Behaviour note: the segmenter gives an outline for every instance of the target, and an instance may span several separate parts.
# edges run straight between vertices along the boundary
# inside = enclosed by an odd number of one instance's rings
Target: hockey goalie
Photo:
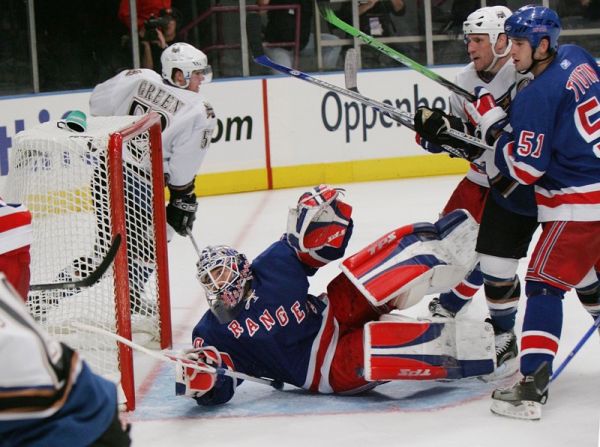
[[[488,323],[435,319],[418,321],[390,313],[394,309],[404,309],[416,303],[426,294],[443,291],[460,281],[476,262],[474,247],[478,225],[464,209],[453,212],[434,223],[419,223],[398,228],[342,262],[342,272],[328,284],[327,291],[319,296],[309,294],[309,279],[322,266],[343,257],[353,230],[352,207],[343,200],[343,190],[321,184],[304,194],[289,212],[287,232],[250,263],[246,256],[228,245],[208,246],[202,252],[197,265],[197,276],[204,290],[210,308],[192,330],[193,347],[183,353],[188,360],[177,363],[176,394],[194,398],[199,405],[220,404],[231,400],[239,380],[221,373],[227,368],[254,377],[264,377],[319,393],[358,393],[390,380],[416,380],[454,379],[491,374],[495,368],[494,332]],[[204,371],[190,368],[190,363],[204,367]]]

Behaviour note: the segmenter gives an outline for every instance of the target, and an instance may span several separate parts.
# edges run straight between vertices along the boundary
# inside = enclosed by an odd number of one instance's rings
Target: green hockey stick
[[[402,64],[422,74],[428,78],[472,102],[477,100],[476,96],[464,89],[453,83],[429,69],[365,33],[345,22],[336,16],[335,12],[331,9],[329,0],[317,0],[318,6],[322,17],[328,22],[334,26],[359,39],[364,43],[382,53]]]

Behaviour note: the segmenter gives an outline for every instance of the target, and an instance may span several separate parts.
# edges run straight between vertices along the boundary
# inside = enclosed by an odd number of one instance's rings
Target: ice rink
[[[354,397],[310,395],[287,384],[282,392],[257,384],[246,382],[239,387],[233,399],[222,407],[206,408],[197,406],[193,400],[174,396],[174,367],[136,353],[137,409],[129,418],[133,425],[132,435],[135,446],[167,446],[190,445],[215,446],[356,446],[515,447],[554,446],[599,447],[600,391],[600,342],[597,333],[591,338],[552,385],[541,421],[518,421],[493,415],[489,409],[491,392],[496,386],[511,384],[518,379],[516,375],[495,383],[485,383],[476,379],[448,383],[434,382],[399,382],[386,384],[364,395]],[[288,209],[308,187],[200,198],[194,233],[200,247],[211,244],[230,244],[252,259],[285,231]],[[460,177],[450,176],[379,182],[336,185],[347,189],[346,201],[354,207],[355,230],[347,252],[351,254],[396,227],[415,222],[435,220]],[[196,252],[189,240],[177,236],[169,245],[172,314],[175,350],[190,346],[192,328],[208,307],[195,277]],[[574,293],[569,293],[564,300],[564,325],[560,348],[555,366],[564,359],[592,324],[592,320],[582,307]],[[336,262],[316,274],[311,283],[311,292],[317,294],[324,291],[327,283],[340,271]],[[486,314],[485,301],[481,290],[467,310],[466,319],[483,319]],[[425,315],[428,297],[403,313],[413,316]],[[521,318],[526,301],[522,297],[519,314]],[[519,273],[524,273],[526,263],[521,261]],[[516,329],[520,332],[521,322],[519,317]]]

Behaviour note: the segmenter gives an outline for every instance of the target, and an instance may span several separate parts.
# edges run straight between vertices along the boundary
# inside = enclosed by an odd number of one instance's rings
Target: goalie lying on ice
[[[495,366],[494,332],[489,324],[440,319],[417,321],[390,314],[392,310],[405,308],[418,302],[424,295],[446,289],[460,281],[476,261],[474,250],[477,225],[467,212],[458,210],[433,223],[413,224],[394,230],[343,262],[342,272],[328,284],[326,293],[316,296],[309,294],[309,278],[322,266],[343,256],[353,229],[352,207],[342,200],[343,190],[321,185],[303,194],[289,214],[287,233],[263,251],[251,264],[243,254],[228,246],[209,246],[203,250],[197,265],[197,275],[206,295],[210,308],[192,331],[195,350],[187,351],[189,360],[201,365],[232,369],[256,377],[266,377],[318,393],[355,393],[372,388],[385,381],[408,379],[456,379],[493,373]],[[194,370],[179,362],[177,369],[177,394],[194,397],[199,405],[226,403],[233,395],[237,384],[234,378]]]

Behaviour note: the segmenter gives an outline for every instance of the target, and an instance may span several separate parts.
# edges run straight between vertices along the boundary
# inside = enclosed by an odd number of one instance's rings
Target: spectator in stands
[[[557,7],[557,12],[562,19],[572,16],[578,16],[592,20],[596,20],[600,18],[600,0],[559,0]]]
[[[143,28],[144,24],[151,16],[158,17],[161,10],[167,10],[171,9],[172,0],[136,0],[137,22],[138,29]],[[118,13],[118,18],[130,29],[130,19],[129,0],[121,0]]]
[[[142,68],[147,68],[152,69],[161,75],[162,67],[160,61],[161,52],[176,41],[177,24],[180,20],[179,14],[171,6],[171,0],[137,0],[137,23],[140,39],[140,44],[141,64]],[[121,0],[118,17],[129,29],[130,23],[129,0]]]
[[[406,5],[404,0],[367,0],[361,1],[359,0],[358,5],[359,22],[361,31],[374,37],[387,37],[396,34],[396,29],[391,19],[390,14],[397,16],[403,16],[406,10]],[[338,15],[340,18],[348,23],[352,23],[352,1],[344,3]]]
[[[300,6],[300,56],[315,59],[315,51],[314,34],[311,30],[311,26],[314,19],[314,0],[256,0],[259,6],[292,4]],[[269,43],[294,42],[296,26],[295,9],[279,9],[266,12],[267,21],[264,40]],[[282,65],[293,67],[294,51],[288,47],[266,47],[265,51],[269,58]],[[323,64],[325,69],[336,69],[341,46],[323,47]],[[320,33],[321,40],[338,40],[337,36],[326,33]]]
[[[396,28],[392,20],[392,15],[397,16],[403,16],[406,11],[406,5],[405,0],[359,0],[358,4],[359,26],[361,31],[376,38],[393,36],[397,34]],[[388,57],[370,48],[363,46],[362,50],[363,58],[363,66],[368,67],[393,65],[394,62]],[[350,24],[353,24],[352,9],[352,1],[343,4],[338,14],[341,19]]]

